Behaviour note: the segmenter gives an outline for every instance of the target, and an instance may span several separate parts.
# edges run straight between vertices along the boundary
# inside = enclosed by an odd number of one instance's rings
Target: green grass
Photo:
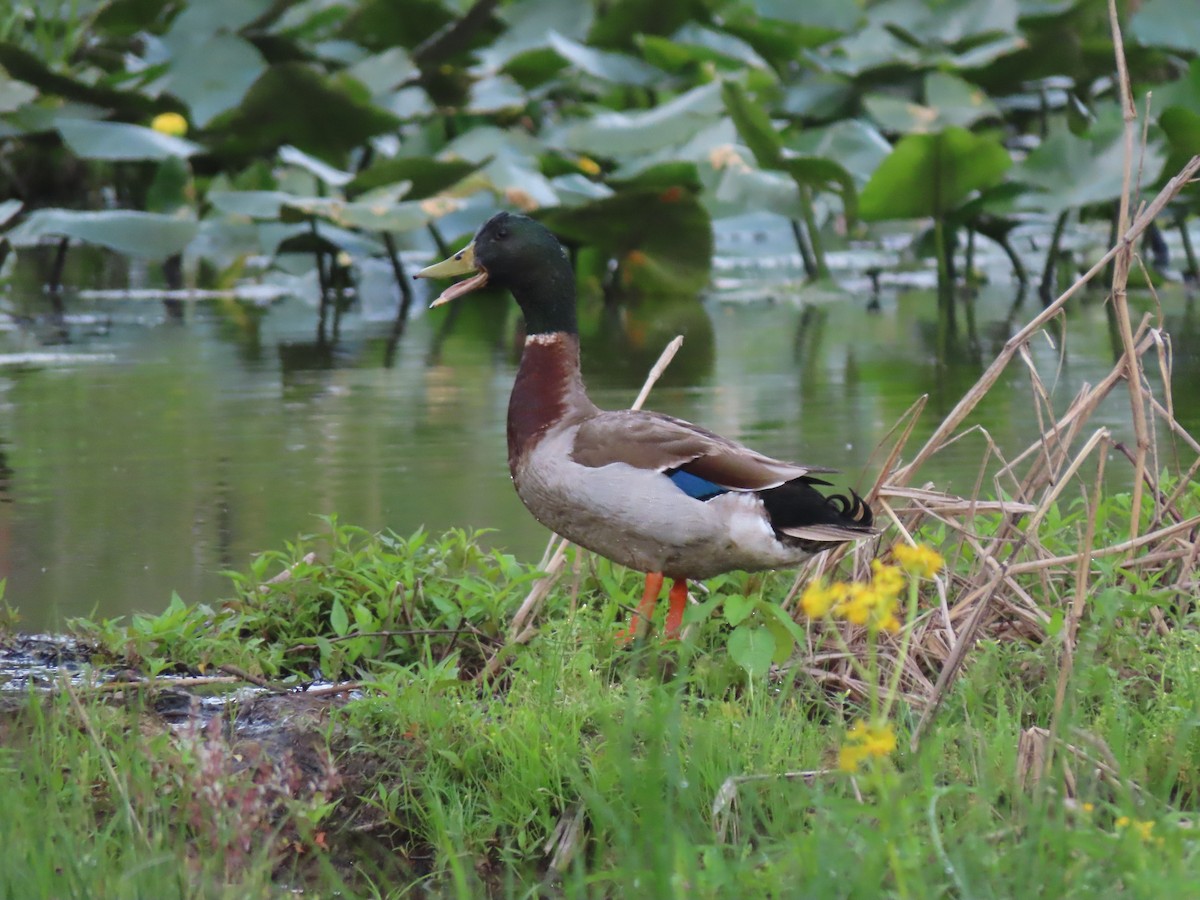
[[[235,597],[216,609],[182,607],[127,623],[77,623],[113,661],[158,673],[233,665],[284,683],[323,674],[370,685],[314,732],[333,752],[341,786],[271,756],[250,766],[217,729],[178,733],[161,724],[152,690],[100,693],[85,686],[33,696],[0,719],[0,897],[271,897],[301,885],[310,896],[605,897],[1188,897],[1200,877],[1200,838],[1190,826],[1200,799],[1200,643],[1192,601],[1143,574],[1138,581],[1114,566],[1097,565],[1065,704],[1055,720],[1054,692],[1061,662],[1061,628],[1041,642],[985,637],[916,753],[907,748],[917,713],[899,704],[892,712],[899,750],[853,777],[836,769],[837,750],[864,701],[796,671],[767,678],[749,675],[725,649],[734,628],[721,602],[704,607],[696,636],[682,646],[619,647],[611,636],[638,591],[637,576],[598,562],[571,606],[569,576],[551,596],[541,633],[493,683],[475,679],[535,574],[503,555],[481,549],[474,535],[379,537],[334,524],[329,533],[266,556],[235,581]],[[736,576],[711,582],[719,597],[780,598],[790,579]],[[1019,756],[1022,733],[1036,725],[1062,736],[1039,781]],[[573,853],[553,872],[546,843],[564,821],[580,825]],[[1120,498],[1106,505],[1097,545],[1121,540]],[[1048,602],[1070,588],[1031,576],[1025,586]],[[1059,541],[1074,540],[1070,507],[1053,514]],[[744,775],[732,803],[714,805],[727,779]],[[1155,603],[1173,626],[1161,635],[1150,622]],[[735,602],[737,626],[761,613]],[[260,586],[289,565],[293,577]],[[782,775],[821,770],[809,780]]]

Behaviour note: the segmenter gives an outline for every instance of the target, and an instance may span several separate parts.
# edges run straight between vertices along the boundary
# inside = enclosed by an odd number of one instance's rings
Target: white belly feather
[[[761,500],[751,492],[730,492],[707,501],[694,500],[676,487],[665,474],[618,463],[593,468],[576,464],[570,456],[576,427],[567,427],[547,432],[512,474],[518,495],[536,518],[554,532],[615,562],[642,571],[662,572],[674,577],[701,579],[735,569],[750,571],[798,565],[812,554],[800,548],[780,542],[769,525]]]

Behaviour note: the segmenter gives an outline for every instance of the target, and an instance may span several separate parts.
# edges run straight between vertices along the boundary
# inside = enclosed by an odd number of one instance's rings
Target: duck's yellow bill
[[[455,283],[449,287],[431,303],[430,308],[439,306],[456,298],[486,285],[487,281],[487,272],[479,267],[475,259],[473,242],[450,258],[422,269],[415,277],[420,278],[445,278],[473,274],[474,277]]]

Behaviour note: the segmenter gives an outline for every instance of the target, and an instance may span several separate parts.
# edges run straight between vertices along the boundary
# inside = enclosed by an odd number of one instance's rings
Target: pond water
[[[69,616],[161,610],[175,591],[187,602],[211,602],[229,594],[223,570],[244,569],[252,554],[322,527],[321,515],[373,529],[493,528],[489,542],[530,561],[539,559],[547,537],[513,494],[506,467],[505,412],[519,348],[515,307],[499,298],[467,297],[452,320],[445,310],[416,315],[398,340],[391,342],[391,288],[364,286],[359,307],[345,314],[336,345],[317,343],[313,305],[293,297],[259,310],[218,300],[189,304],[181,322],[170,319],[156,301],[67,298],[67,342],[49,340],[45,326],[14,319],[0,342],[0,574],[25,629],[53,628]],[[1004,268],[976,298],[976,345],[939,364],[935,354],[935,304],[927,276],[889,279],[874,297],[866,277],[848,277],[843,293],[800,288],[797,261],[785,232],[742,228],[719,232],[714,288],[703,300],[645,301],[610,313],[591,303],[581,319],[585,375],[600,406],[627,406],[667,340],[682,332],[684,348],[651,396],[650,407],[706,425],[775,456],[840,467],[842,483],[863,488],[873,479],[872,451],[906,408],[924,392],[931,398],[912,445],[931,431],[1013,333],[1041,308],[1032,294],[1018,308]],[[1114,353],[1101,297],[1092,296],[1070,309],[1066,352],[1039,338],[1032,351],[1061,403],[1108,372]],[[1016,453],[1037,435],[1027,373],[1015,365],[973,416],[1008,453]],[[1168,290],[1160,301],[1175,342],[1175,400],[1178,417],[1193,432],[1200,423],[1196,323],[1189,297]],[[973,437],[928,463],[919,480],[969,492],[976,476],[983,440]],[[1127,395],[1121,390],[1097,420],[1127,436]],[[46,298],[20,290],[8,299],[15,310],[45,309]],[[1138,308],[1151,309],[1150,297],[1136,297]]]

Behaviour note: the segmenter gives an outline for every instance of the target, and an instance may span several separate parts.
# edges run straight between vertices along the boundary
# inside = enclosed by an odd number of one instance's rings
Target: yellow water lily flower
[[[180,113],[166,112],[157,115],[153,118],[150,127],[157,132],[170,136],[181,137],[187,134],[188,128],[187,120]]]

